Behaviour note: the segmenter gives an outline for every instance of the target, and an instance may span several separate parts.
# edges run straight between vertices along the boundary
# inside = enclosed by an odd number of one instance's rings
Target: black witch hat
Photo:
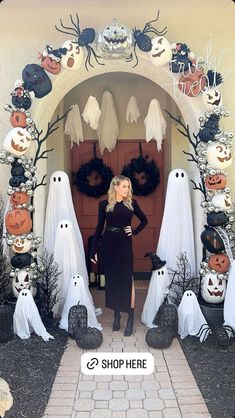
[[[149,257],[151,259],[152,263],[152,271],[157,270],[163,267],[166,263],[166,261],[162,261],[159,256],[155,253],[151,252],[147,252],[144,256],[145,257]]]

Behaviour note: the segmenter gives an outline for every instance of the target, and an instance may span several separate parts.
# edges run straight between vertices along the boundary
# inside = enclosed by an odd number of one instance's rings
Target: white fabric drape
[[[166,131],[166,122],[163,116],[159,102],[157,99],[152,99],[149,105],[148,112],[144,121],[146,129],[146,140],[148,143],[151,139],[155,139],[157,143],[157,147],[158,151],[160,151],[162,147],[162,141],[164,138]]]
[[[129,101],[127,105],[126,112],[126,119],[127,123],[133,123],[134,121],[136,124],[140,116],[140,113],[136,97],[134,96],[132,96]]]
[[[67,118],[65,124],[65,128],[64,133],[69,136],[70,136],[71,144],[71,149],[75,143],[79,145],[79,143],[84,141],[83,131],[81,117],[79,108],[77,104],[73,104],[72,106],[72,110],[68,113]]]
[[[230,268],[229,276],[227,284],[227,286],[224,303],[224,325],[227,325],[232,327],[235,332],[235,307],[234,303],[235,287],[235,261],[234,259]]]
[[[101,113],[97,99],[92,95],[88,97],[88,99],[83,112],[82,115],[83,118],[86,123],[90,125],[91,129],[96,130],[97,130],[98,126],[99,120]]]
[[[85,305],[87,309],[88,322],[87,326],[96,328],[102,330],[101,324],[97,320],[93,302],[92,301],[92,297],[89,290],[85,284],[83,277],[79,275],[75,275],[70,279],[69,286],[66,299],[63,310],[62,315],[60,322],[59,327],[68,331],[68,319],[69,311],[72,306],[77,305],[79,301],[81,305]]]
[[[119,125],[115,107],[113,97],[109,91],[105,91],[103,94],[101,104],[101,114],[97,130],[97,133],[99,141],[99,148],[102,155],[105,149],[106,147],[110,153],[115,147],[119,132]]]
[[[192,210],[190,196],[189,182],[187,173],[181,169],[176,169],[170,172],[168,179],[164,211],[156,253],[162,260],[166,260],[168,269],[177,269],[177,258],[181,253],[185,253],[190,264],[192,274],[196,274],[195,252],[193,226]]]

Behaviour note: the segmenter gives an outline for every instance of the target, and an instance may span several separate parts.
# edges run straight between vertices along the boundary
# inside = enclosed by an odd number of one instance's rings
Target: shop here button
[[[95,353],[87,352],[82,355],[81,360],[81,370],[83,374],[88,375],[148,375],[154,372],[154,356],[150,353],[131,352],[125,353],[115,352],[109,353],[103,352]]]

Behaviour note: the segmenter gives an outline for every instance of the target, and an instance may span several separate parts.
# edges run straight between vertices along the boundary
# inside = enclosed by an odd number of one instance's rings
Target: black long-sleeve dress
[[[140,222],[136,229],[132,231],[132,235],[137,235],[148,223],[147,219],[135,200],[132,201],[133,211],[126,207],[122,201],[116,203],[112,212],[106,212],[106,207],[108,204],[108,200],[104,200],[99,203],[98,223],[96,229],[93,241],[91,253],[91,259],[97,252],[99,240],[101,237],[101,253],[106,281],[105,303],[106,307],[124,312],[129,312],[131,305],[131,295],[133,275],[133,260],[132,237],[127,235],[123,228],[130,225],[134,214],[139,218]],[[106,222],[106,228],[102,234]],[[111,228],[117,228],[114,230]]]

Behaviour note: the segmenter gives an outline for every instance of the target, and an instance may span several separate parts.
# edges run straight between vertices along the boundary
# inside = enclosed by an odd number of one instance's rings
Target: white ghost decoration
[[[79,272],[88,283],[88,274],[87,272],[85,255],[82,237],[78,224],[73,204],[69,180],[68,175],[62,171],[56,171],[51,175],[47,203],[44,233],[44,245],[49,253],[54,253],[56,231],[59,222],[64,219],[68,219],[72,222],[74,234],[75,234],[77,242],[78,256],[81,262],[80,269],[75,269],[75,271],[71,273],[69,277]]]
[[[86,285],[82,276],[80,275],[74,275],[70,280],[69,286],[65,303],[63,309],[62,316],[60,322],[59,327],[68,331],[68,319],[69,311],[72,306],[77,305],[79,301],[81,305],[85,305],[87,309],[88,322],[87,326],[96,328],[102,330],[101,324],[97,321],[96,316],[94,305],[92,301],[92,297]]]
[[[15,275],[12,280],[12,289],[15,297],[18,298],[19,294],[22,289],[28,289],[32,293],[33,297],[35,296],[37,292],[37,288],[36,287],[32,285],[32,283],[29,272],[27,270],[23,269],[22,269],[18,271],[17,271]]]
[[[172,50],[174,49],[175,45],[175,44],[170,45],[169,41],[164,37],[163,36],[159,36],[151,39],[152,47],[151,51],[149,53],[151,60],[153,65],[157,66],[162,66],[170,62],[170,61],[172,57]]]
[[[129,100],[126,110],[126,119],[127,123],[133,123],[134,121],[136,124],[140,116],[140,113],[136,97],[134,96],[132,96]]]
[[[100,111],[99,105],[96,98],[92,95],[91,94],[88,99],[83,112],[82,115],[83,118],[86,123],[90,125],[91,129],[96,130],[98,127],[99,120],[101,113],[101,109]]]
[[[186,253],[187,258],[190,265],[192,274],[196,274],[194,237],[192,211],[188,175],[183,169],[175,169],[170,172],[168,179],[164,211],[157,248],[156,252],[161,259],[167,261],[167,267],[174,270],[177,269],[177,263],[180,253]]]
[[[119,125],[114,102],[111,92],[105,91],[102,96],[101,105],[101,115],[99,119],[99,125],[98,123],[97,133],[99,140],[99,147],[102,155],[106,147],[110,153],[115,147],[119,132]]]
[[[210,89],[205,89],[202,93],[202,98],[207,108],[210,110],[216,107],[221,107],[222,105],[222,97],[220,91],[216,89],[212,88]]]
[[[229,275],[225,297],[224,304],[224,325],[227,325],[233,328],[234,332],[235,330],[235,305],[234,301],[235,289],[235,260],[233,260],[230,270]]]
[[[13,155],[20,156],[24,155],[28,150],[31,144],[32,138],[29,132],[25,129],[20,127],[15,127],[17,128],[14,128],[9,132],[5,138],[3,145],[5,150],[13,154]]]
[[[38,310],[31,293],[28,289],[22,289],[17,300],[13,318],[13,323],[14,333],[22,339],[26,339],[30,338],[32,332],[34,331],[37,335],[42,337],[44,341],[49,341],[49,339],[54,339],[54,337],[47,332],[45,327],[42,322]]]
[[[75,143],[79,145],[79,143],[84,141],[83,133],[82,124],[79,108],[77,104],[74,104],[70,107],[73,109],[69,111],[65,124],[65,128],[64,133],[69,136],[70,136],[71,142],[71,149]]]
[[[208,163],[212,168],[217,169],[224,169],[229,167],[232,163],[232,159],[231,148],[227,145],[219,143],[216,143],[218,142],[208,145],[207,152],[207,157]]]
[[[151,328],[154,327],[153,320],[159,308],[164,301],[165,293],[170,283],[170,279],[168,273],[166,265],[154,271],[153,271],[149,285],[147,296],[144,305],[141,317],[141,320],[146,326]]]
[[[67,48],[67,53],[64,55],[62,55],[61,62],[62,67],[66,69],[77,70],[79,69],[83,61],[83,48],[78,45],[78,43],[74,40],[66,40],[62,46],[62,48]]]
[[[232,204],[232,202],[230,194],[222,192],[223,193],[217,193],[213,196],[212,201],[213,207],[214,205],[217,209],[218,208],[223,211],[226,211],[231,208]]]
[[[146,129],[146,140],[148,143],[151,139],[155,139],[157,143],[157,147],[158,151],[160,151],[162,146],[162,141],[164,138],[166,131],[166,122],[162,114],[161,108],[158,100],[156,99],[152,99],[149,105],[148,112],[144,122]]]
[[[188,335],[195,336],[201,331],[200,336],[200,340],[201,342],[208,336],[209,330],[207,322],[204,316],[201,311],[197,298],[194,292],[190,290],[184,292],[182,299],[178,308],[178,332],[182,340]],[[203,325],[207,325],[203,331]]]
[[[223,279],[223,280],[219,278],[219,274],[217,273],[215,273],[209,272],[202,276],[201,285],[201,295],[202,297],[206,302],[216,304],[221,303],[224,299],[226,291],[226,280]]]
[[[13,240],[13,242],[12,247],[11,247],[14,253],[18,253],[22,254],[27,253],[30,249],[32,245],[32,240],[30,240],[26,238],[22,238],[18,236]]]

